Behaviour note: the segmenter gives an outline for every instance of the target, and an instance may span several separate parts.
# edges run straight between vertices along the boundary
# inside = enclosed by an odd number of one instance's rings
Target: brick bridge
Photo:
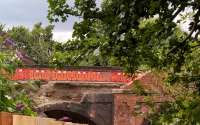
[[[25,83],[30,80],[42,80],[40,87],[34,92],[30,94],[37,106],[38,113],[45,117],[49,117],[58,119],[62,117],[66,116],[71,118],[72,122],[79,123],[87,123],[90,125],[143,125],[145,121],[142,117],[133,116],[134,108],[137,101],[143,102],[145,97],[138,96],[134,94],[130,94],[129,91],[132,85],[133,81],[124,74],[120,68],[112,67],[67,67],[66,69],[58,70],[60,69],[38,68],[18,68],[12,78],[12,80],[18,81],[22,83]],[[140,73],[134,80],[139,79],[143,84],[144,88],[150,89],[159,94],[153,97],[158,101],[162,103],[163,97],[160,93],[162,93],[162,89],[159,85],[160,79],[158,79],[150,73]],[[145,106],[141,106],[141,111],[146,112]]]

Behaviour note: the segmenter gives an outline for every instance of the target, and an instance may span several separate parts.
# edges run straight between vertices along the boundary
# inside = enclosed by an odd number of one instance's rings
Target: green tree
[[[16,84],[18,84],[13,81],[9,80],[10,78],[10,76],[12,76],[15,70],[15,67],[19,64],[19,60],[18,59],[15,55],[15,52],[11,50],[7,50],[0,48],[1,49],[0,54],[0,95],[0,111],[11,112],[27,115],[35,115],[37,114],[33,111],[32,102],[26,94],[22,91],[17,91]],[[2,48],[2,45],[5,41],[3,40],[5,40],[4,36],[0,36],[1,40],[0,42]]]
[[[199,40],[200,26],[200,1],[198,0],[103,0],[101,6],[96,5],[96,0],[75,0],[73,5],[69,4],[68,0],[48,0],[49,6],[49,12],[48,17],[50,21],[54,22],[63,21],[67,21],[67,17],[72,16],[77,16],[83,20],[74,24],[74,32],[73,34],[74,40],[70,42],[81,54],[78,54],[78,57],[85,57],[80,55],[87,55],[87,53],[93,53],[97,48],[99,51],[99,55],[109,59],[106,61],[119,66],[123,66],[128,73],[133,73],[142,67],[162,69],[169,73],[169,77],[168,81],[171,83],[178,82],[188,89],[191,83],[195,83],[195,87],[199,88],[200,75],[199,72],[200,67],[199,60],[200,44]],[[158,115],[153,114],[154,118],[152,124],[156,124],[160,125],[165,124],[195,125],[199,124],[199,116],[195,114],[199,112],[199,91],[195,91],[189,92],[185,91],[186,95],[181,96],[177,95],[172,102],[168,103]],[[187,20],[190,20],[188,31],[187,33],[181,31],[178,24]]]
[[[10,37],[11,38],[15,41],[17,45],[17,49],[25,51],[29,57],[33,60],[35,64],[42,65],[48,65],[49,63],[49,59],[52,55],[52,49],[54,42],[52,38],[53,36],[52,29],[53,31],[54,26],[50,25],[43,28],[41,23],[36,23],[38,24],[35,24],[32,30],[29,30],[29,29],[22,26],[13,27],[12,29],[8,30],[8,33]]]
[[[163,56],[167,58],[162,65],[170,64],[178,64],[174,67],[175,71],[180,71],[182,65],[185,59],[183,55],[190,50],[189,44],[198,40],[190,38],[193,35],[198,36],[198,25],[199,19],[197,18],[199,15],[198,9],[199,3],[198,1],[192,1],[186,0],[182,1],[162,0],[130,0],[126,1],[114,0],[104,0],[99,8],[96,4],[96,0],[75,0],[74,6],[69,5],[67,0],[48,0],[49,4],[49,13],[48,17],[50,21],[66,21],[68,16],[77,16],[83,19],[81,22],[76,22],[74,26],[74,31],[73,35],[75,39],[73,42],[84,49],[87,48],[83,53],[93,53],[97,48],[100,50],[100,54],[104,57],[114,58],[118,63],[118,65],[123,66],[130,72],[135,72],[141,65],[160,66],[156,63],[160,63],[159,56],[155,53],[155,49],[151,49],[152,47],[159,48],[161,45],[163,48],[163,43],[167,40],[171,38],[176,31],[176,27],[175,18],[180,15],[185,15],[182,12],[186,10],[190,7],[195,11],[191,14],[190,33],[186,35],[184,39],[175,40],[171,40],[170,45],[166,46],[164,55]],[[153,24],[151,28],[151,32],[145,32],[145,34],[139,34],[143,32],[140,27],[144,20],[149,19],[156,16],[157,18],[156,23]],[[149,38],[145,40],[140,37]],[[200,46],[198,41],[196,46]],[[185,14],[186,17],[189,14]],[[158,62],[154,61],[158,60]]]

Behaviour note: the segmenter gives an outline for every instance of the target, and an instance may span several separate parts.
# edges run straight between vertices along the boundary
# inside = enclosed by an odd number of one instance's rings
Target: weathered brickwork
[[[41,112],[46,113],[48,117],[49,116],[54,116],[50,118],[55,118],[54,115],[56,114],[55,111],[61,111],[79,114],[80,115],[86,118],[85,120],[89,120],[94,123],[88,124],[91,125],[113,125],[113,114],[112,116],[113,108],[113,94],[88,94],[90,95],[85,95],[81,101],[80,102],[76,102],[62,101],[53,102],[44,104],[38,106],[38,111]]]
[[[40,112],[41,110],[41,116],[44,115],[44,116],[54,118],[53,114],[55,114],[55,111],[63,112],[59,114],[67,113],[72,119],[76,119],[74,115],[69,115],[74,113],[78,115],[82,116],[87,120],[94,122],[95,123],[90,125],[144,125],[144,117],[139,116],[134,114],[136,111],[136,104],[139,100],[139,102],[144,102],[144,97],[139,96],[132,94],[126,94],[123,92],[128,92],[134,83],[135,82],[131,82],[124,84],[125,83],[101,82],[96,82],[94,83],[90,81],[44,81],[36,92],[32,93],[32,97]],[[142,73],[134,80],[139,80],[141,84],[146,89],[153,90],[156,94],[161,96],[155,96],[151,97],[158,102],[163,102],[167,98],[163,96],[164,91],[161,85],[163,81],[163,79],[152,73]],[[147,112],[148,108],[144,104],[140,108],[142,112]]]
[[[163,73],[161,77],[161,74],[159,74],[148,72],[150,73],[145,74],[144,76],[137,80],[141,81],[140,82],[145,88],[157,93],[162,94],[166,93],[165,92],[163,86],[164,75]]]
[[[134,81],[139,81],[139,82],[148,93],[156,93],[161,95],[165,95],[166,93],[165,89],[163,84],[165,79],[165,74],[163,73],[158,73],[146,72],[144,73],[140,73],[137,75],[138,76],[134,78],[132,82],[130,82],[127,84],[123,86],[120,87],[123,89],[130,89],[132,88],[134,83],[136,82]]]
[[[118,95],[114,95],[114,125],[142,125],[143,121],[144,123],[144,118],[140,116],[134,116],[134,110],[136,105],[137,99],[138,101],[140,97],[134,95],[130,95],[116,94]]]
[[[145,102],[146,98],[145,96],[139,96],[132,94],[114,94],[114,111],[113,109],[114,114],[113,115],[114,125],[146,125],[145,115],[148,111],[149,108],[148,107]],[[171,100],[171,98],[167,96],[150,96],[152,97],[147,97],[157,104],[159,104],[165,101],[167,101]],[[135,114],[138,112],[139,110],[139,114]],[[139,105],[138,105],[137,103],[139,103]],[[139,108],[137,107],[139,106]]]

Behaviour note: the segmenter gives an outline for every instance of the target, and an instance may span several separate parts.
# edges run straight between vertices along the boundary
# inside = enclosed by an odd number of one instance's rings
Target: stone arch
[[[95,122],[96,118],[94,117],[92,117],[91,112],[88,111],[89,107],[89,105],[87,104],[83,104],[72,102],[60,101],[62,102],[57,102],[45,104],[39,106],[38,108],[38,112],[43,113],[47,115],[48,116],[46,117],[53,116],[49,114],[54,113],[62,113],[69,114],[69,118],[70,117],[70,113],[72,117],[76,115],[80,119],[78,120],[83,119],[85,120],[84,122],[88,123],[90,125],[100,125]],[[53,118],[57,118],[55,117],[50,117]]]

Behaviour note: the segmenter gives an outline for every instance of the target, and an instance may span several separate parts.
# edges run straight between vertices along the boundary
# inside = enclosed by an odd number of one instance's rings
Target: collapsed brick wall
[[[163,85],[164,81],[164,74],[160,75],[162,74],[152,73],[154,72],[150,72],[148,73],[142,77],[143,78],[138,79],[142,85],[148,89],[149,89],[154,92],[161,94],[164,94],[165,92]]]
[[[121,88],[126,89],[131,89],[134,83],[134,81],[139,81],[144,88],[146,90],[151,93],[158,93],[162,95],[166,94],[165,89],[163,85],[165,78],[165,74],[163,73],[148,72],[144,72],[144,73],[137,74],[139,75],[137,77],[133,79],[133,82],[131,82],[126,85],[121,87]]]

